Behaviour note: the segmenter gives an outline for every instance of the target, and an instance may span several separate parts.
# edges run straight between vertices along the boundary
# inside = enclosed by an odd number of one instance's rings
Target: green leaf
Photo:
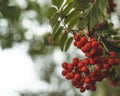
[[[48,13],[48,18],[52,17],[54,15],[58,12],[57,11],[56,7],[50,7]]]
[[[53,16],[52,17],[49,22],[50,22],[51,26],[53,27],[57,21],[58,19],[58,15],[56,14]]]
[[[74,1],[72,0],[66,0],[65,5],[68,4],[69,4]]]
[[[71,29],[79,22],[79,18],[76,18],[74,19],[68,23],[68,28]]]
[[[100,23],[104,21],[105,17],[103,16],[106,15],[107,0],[96,0],[95,4],[93,6],[89,12],[88,16],[88,20],[89,30],[92,30],[93,28],[96,24],[96,23]],[[104,4],[103,5],[103,3],[104,3]]]
[[[71,3],[65,6],[66,7],[61,10],[61,14],[64,16],[68,15],[71,10],[73,7],[73,2],[71,2]]]
[[[77,11],[73,10],[66,18],[64,21],[65,23],[66,24],[77,18],[79,18],[79,11]]]
[[[74,8],[75,6],[76,10],[83,11],[90,7],[91,5],[90,6],[91,0],[73,0],[74,2]]]
[[[56,6],[57,6],[58,10],[60,8],[64,1],[65,0],[52,0],[52,4]]]
[[[65,49],[66,52],[69,48],[73,40],[73,37],[69,37],[66,42]]]
[[[60,26],[57,31],[53,34],[53,41],[58,39],[61,34],[63,30],[63,28],[64,27]]]
[[[63,52],[64,48],[68,35],[67,37],[68,33],[66,32],[65,32],[61,35],[60,42],[60,47]]]
[[[53,34],[55,34],[55,33],[59,27],[60,23],[60,21],[57,21],[53,27]]]

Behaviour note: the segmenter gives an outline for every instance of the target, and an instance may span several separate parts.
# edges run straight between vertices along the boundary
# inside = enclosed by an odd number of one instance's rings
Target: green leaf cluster
[[[56,1],[58,0],[52,0],[52,3],[54,6],[50,8],[49,12],[50,22],[51,25],[53,30],[52,34],[53,40],[53,44],[56,45],[60,46],[60,47],[62,51],[66,51],[69,49],[71,42],[72,44],[73,39],[74,38],[68,35],[69,34],[69,30],[72,29],[77,22],[79,20],[77,20],[79,17],[79,12],[74,10],[73,7],[73,0],[62,0]]]

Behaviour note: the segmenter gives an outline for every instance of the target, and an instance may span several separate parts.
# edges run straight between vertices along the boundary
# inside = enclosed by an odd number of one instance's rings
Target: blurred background
[[[115,87],[108,84],[105,79],[103,82],[97,84],[97,91],[92,93],[88,91],[84,93],[81,93],[72,86],[70,82],[64,79],[65,78],[61,76],[61,63],[65,61],[71,62],[71,59],[76,56],[80,57],[78,58],[83,58],[84,54],[83,54],[72,46],[72,44],[70,48],[67,52],[61,52],[60,48],[56,47],[58,46],[53,47],[52,44],[52,38],[51,36],[52,30],[49,24],[49,20],[48,18],[49,12],[48,10],[51,5],[51,1],[49,0],[0,0],[0,96],[120,96],[120,88],[119,86]],[[120,6],[118,6],[114,10],[116,11],[111,14],[111,20],[114,24],[115,29],[120,27]],[[119,5],[120,1],[119,0],[115,0],[115,2]]]

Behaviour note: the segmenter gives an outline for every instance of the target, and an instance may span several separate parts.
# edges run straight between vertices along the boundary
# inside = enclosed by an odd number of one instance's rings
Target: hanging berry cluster
[[[62,66],[63,70],[62,69],[62,74],[67,80],[71,80],[73,86],[80,89],[80,92],[85,92],[83,91],[88,90],[95,91],[96,89],[96,82],[101,81],[105,78],[108,78],[110,75],[110,71],[109,71],[112,66],[117,65],[119,63],[119,59],[115,57],[117,56],[116,55],[114,51],[110,51],[109,53],[104,52],[104,49],[95,38],[85,37],[87,36],[74,35],[74,46],[75,46],[80,49],[83,53],[85,53],[86,58],[85,58],[81,60],[80,61],[78,57],[73,58],[72,63],[63,62]]]

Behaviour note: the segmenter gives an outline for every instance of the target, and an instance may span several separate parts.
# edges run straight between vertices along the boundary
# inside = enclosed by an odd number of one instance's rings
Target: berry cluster
[[[65,76],[66,79],[71,80],[73,86],[80,89],[80,92],[85,92],[83,91],[88,90],[95,91],[96,90],[96,86],[95,85],[97,81],[101,81],[105,78],[109,76],[109,70],[113,65],[117,65],[119,63],[119,59],[114,55],[116,55],[114,51],[111,51],[108,55],[104,56],[103,55],[103,49],[99,44],[94,38],[89,38],[89,39],[84,36],[80,37],[79,35],[75,35],[74,37],[75,41],[74,42],[74,46],[75,46],[82,50],[83,54],[84,52],[86,56],[86,58],[79,60],[77,57],[73,58],[72,63],[63,62],[62,66],[63,70],[62,71],[62,75]]]

